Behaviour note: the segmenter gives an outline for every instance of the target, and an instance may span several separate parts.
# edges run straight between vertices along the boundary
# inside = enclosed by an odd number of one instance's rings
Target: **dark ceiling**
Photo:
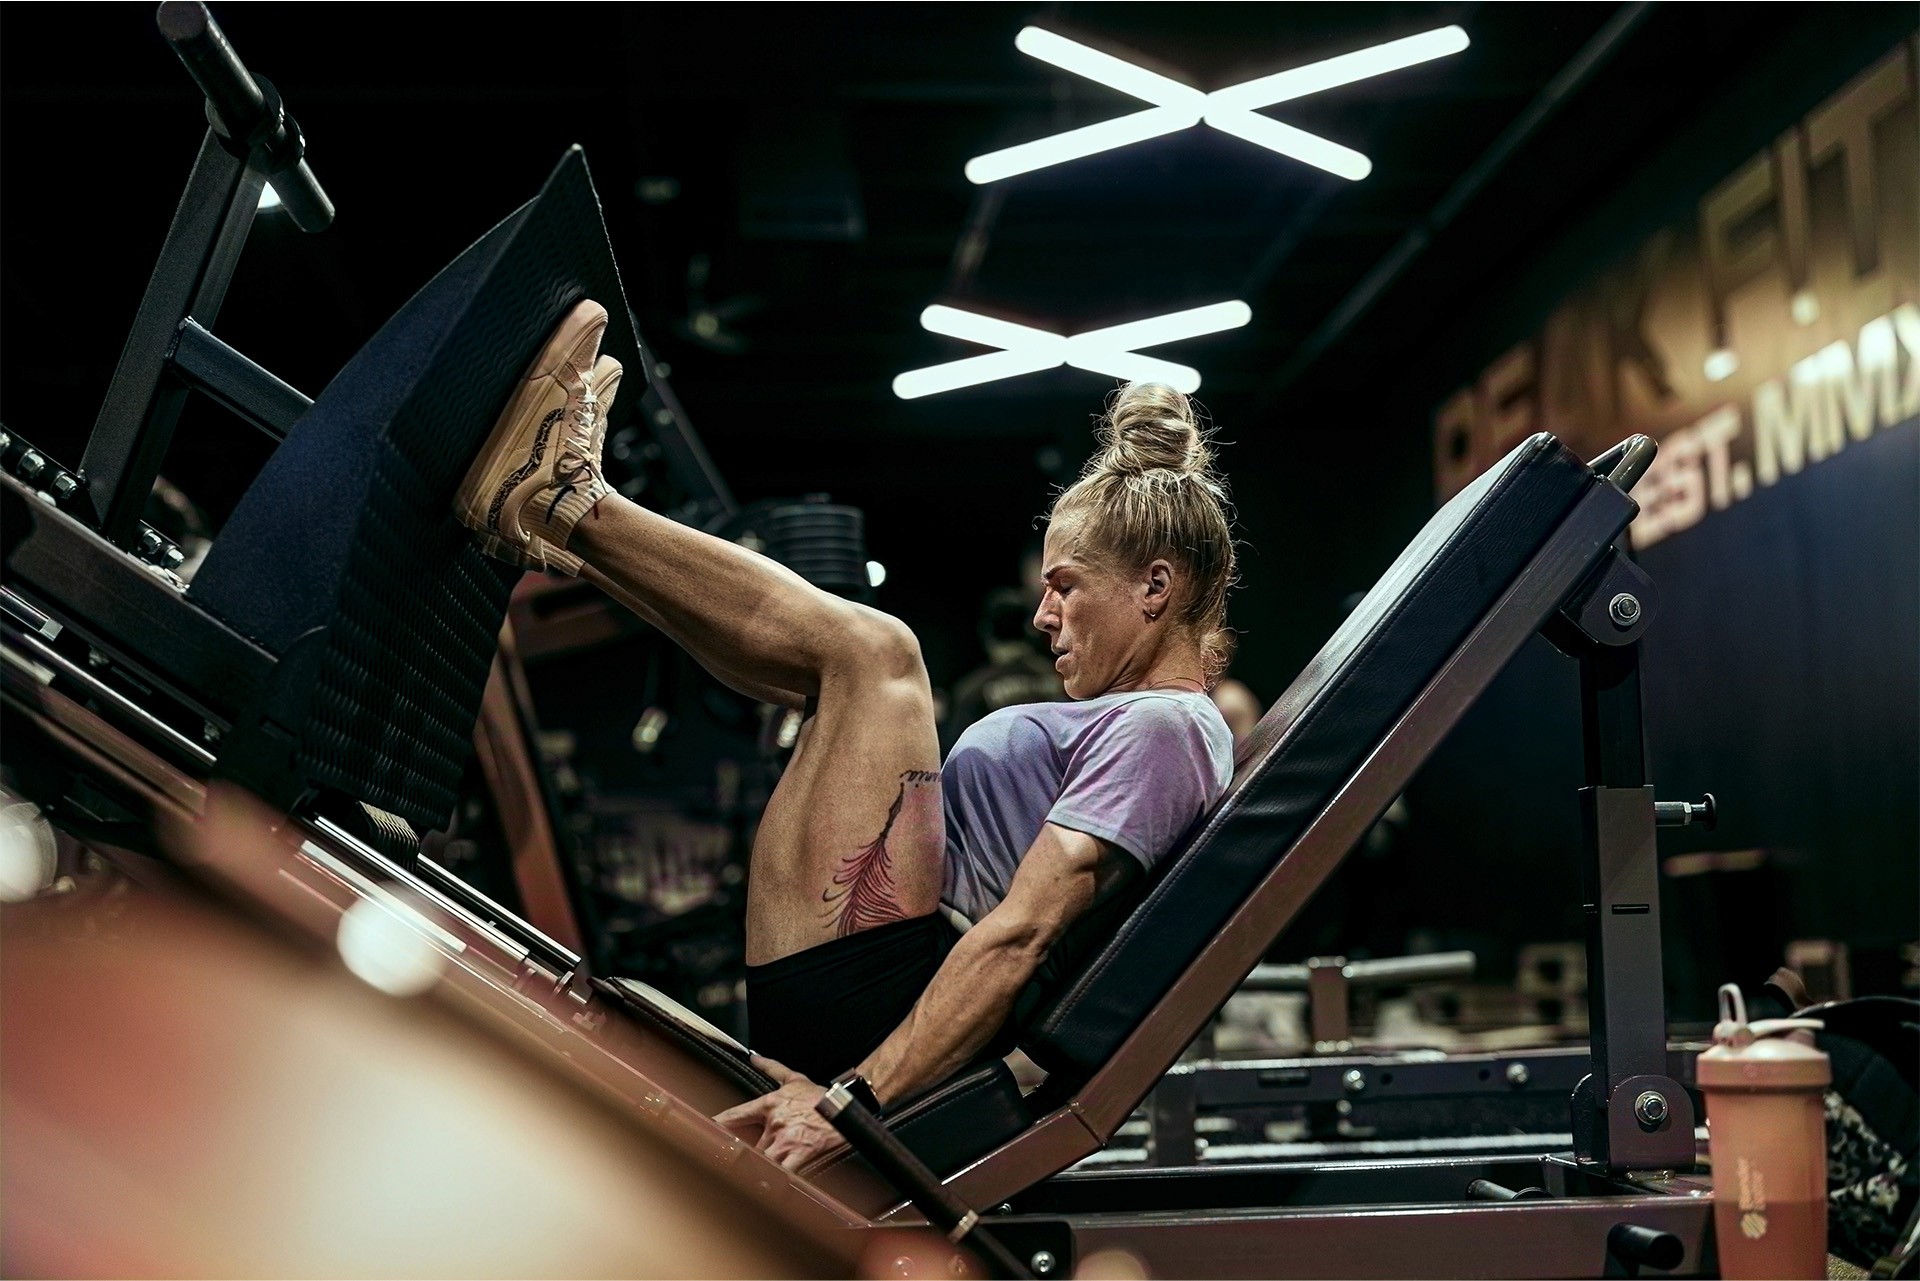
[[[1671,123],[1691,116],[1766,52],[1864,12],[1847,6],[1397,4],[231,5],[214,10],[244,60],[279,85],[310,139],[309,160],[341,211],[334,230],[309,239],[275,216],[262,217],[217,330],[311,395],[401,301],[486,227],[530,195],[567,143],[584,143],[636,316],[715,458],[743,499],[825,490],[868,510],[872,551],[893,570],[881,600],[923,630],[938,680],[973,662],[971,620],[982,591],[1008,579],[1050,485],[1077,467],[1110,379],[1068,368],[909,403],[890,392],[896,373],[980,350],[919,329],[920,310],[943,301],[1067,332],[1236,297],[1252,305],[1251,325],[1156,352],[1198,367],[1250,525],[1285,530],[1264,478],[1322,456],[1332,436],[1392,459],[1391,483],[1343,498],[1351,564],[1311,575],[1303,637],[1409,533],[1425,499],[1424,422],[1371,420],[1334,394],[1331,372],[1431,343],[1462,303],[1627,172]],[[10,6],[0,16],[4,419],[69,463],[76,458],[201,132],[196,97],[143,5]],[[980,188],[961,175],[970,156],[1136,108],[1131,100],[1017,53],[1013,36],[1030,22],[1139,58],[1206,90],[1451,22],[1466,27],[1473,45],[1460,55],[1291,103],[1268,114],[1363,150],[1374,172],[1353,184],[1204,127]],[[218,517],[268,446],[210,420],[185,427],[168,470]],[[1328,328],[1357,287],[1421,227],[1431,235],[1350,330]],[[1524,133],[1456,212],[1441,203],[1496,145]],[[1288,590],[1272,555],[1247,592]]]

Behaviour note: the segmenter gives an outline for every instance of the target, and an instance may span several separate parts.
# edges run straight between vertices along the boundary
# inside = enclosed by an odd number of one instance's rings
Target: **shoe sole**
[[[518,547],[489,520],[494,499],[504,487],[512,487],[514,471],[521,465],[517,456],[529,452],[526,446],[515,448],[515,437],[525,430],[530,408],[546,391],[545,382],[589,341],[596,349],[609,320],[604,307],[590,299],[581,301],[562,319],[530,365],[495,424],[455,496],[454,509],[462,523],[507,547]]]

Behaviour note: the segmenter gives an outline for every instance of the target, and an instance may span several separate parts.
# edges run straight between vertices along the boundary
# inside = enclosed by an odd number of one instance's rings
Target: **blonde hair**
[[[1129,383],[1112,397],[1095,431],[1100,448],[1089,460],[1077,482],[1057,497],[1048,516],[1052,522],[1074,521],[1088,557],[1131,572],[1163,557],[1184,569],[1191,587],[1176,604],[1177,623],[1192,634],[1200,646],[1205,683],[1210,689],[1225,670],[1234,639],[1224,626],[1228,593],[1236,581],[1236,555],[1231,532],[1232,512],[1223,478],[1214,471],[1209,429],[1202,425],[1188,396],[1162,383]]]

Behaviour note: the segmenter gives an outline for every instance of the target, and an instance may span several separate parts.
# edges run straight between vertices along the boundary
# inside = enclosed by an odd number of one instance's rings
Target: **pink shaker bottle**
[[[1814,1046],[1812,1032],[1823,1025],[1810,1019],[1765,1020],[1748,1025],[1740,989],[1730,983],[1719,990],[1721,1019],[1714,1031],[1715,1045],[1697,1058],[1697,1082],[1706,1097],[1714,1191],[1715,1230],[1721,1275],[1731,1279],[1827,1277],[1826,1137],[1823,1096],[1832,1076],[1828,1057]]]

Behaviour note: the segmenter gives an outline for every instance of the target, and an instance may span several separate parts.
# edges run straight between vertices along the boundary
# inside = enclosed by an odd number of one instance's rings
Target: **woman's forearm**
[[[1005,1021],[1021,989],[1037,969],[1049,943],[1040,930],[1009,921],[996,921],[993,913],[958,940],[905,1021],[856,1070],[870,1082],[883,1104],[892,1105],[915,1095],[947,1078],[986,1046]]]

